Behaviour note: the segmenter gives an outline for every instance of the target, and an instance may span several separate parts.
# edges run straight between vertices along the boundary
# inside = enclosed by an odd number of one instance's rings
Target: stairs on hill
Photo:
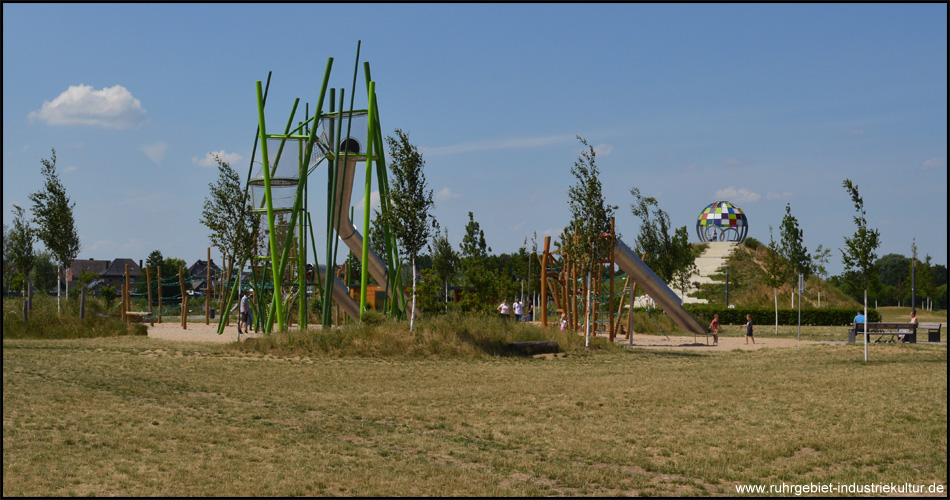
[[[701,299],[688,296],[698,290],[697,284],[720,282],[709,277],[719,272],[720,268],[724,267],[728,258],[737,247],[738,242],[707,242],[708,246],[704,252],[694,260],[698,273],[691,276],[690,281],[690,286],[686,293],[686,297],[682,296],[679,290],[674,290],[684,303],[707,303],[707,299]]]

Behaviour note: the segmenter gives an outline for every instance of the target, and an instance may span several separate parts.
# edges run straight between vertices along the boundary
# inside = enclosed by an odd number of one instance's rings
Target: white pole
[[[867,311],[867,289],[865,289],[864,296],[864,314],[865,318],[864,325],[864,342],[865,350],[864,348],[865,362],[869,361],[868,360],[868,343],[867,324],[868,320]]]
[[[591,277],[589,271],[587,278],[587,303],[585,311],[585,347],[589,347],[590,333],[590,322],[589,318],[590,314],[590,294],[591,292],[590,287]]]

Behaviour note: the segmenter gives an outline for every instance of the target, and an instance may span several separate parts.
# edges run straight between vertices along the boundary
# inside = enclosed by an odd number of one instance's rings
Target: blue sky
[[[218,174],[208,154],[217,152],[246,176],[257,122],[255,83],[273,72],[266,116],[269,123],[285,123],[295,97],[314,106],[329,56],[334,58],[330,86],[350,90],[358,40],[361,61],[370,61],[384,134],[401,127],[424,155],[426,177],[436,199],[435,215],[457,249],[471,210],[495,253],[514,252],[534,235],[556,237],[570,219],[567,190],[576,181],[569,171],[580,153],[579,134],[595,147],[606,201],[617,206],[617,229],[630,246],[640,227],[630,212],[631,186],[656,199],[677,227],[686,225],[694,242],[696,218],[707,204],[725,199],[743,208],[750,221],[749,235],[767,243],[771,224],[776,238],[787,203],[798,220],[809,252],[819,245],[834,249],[828,270],[839,274],[844,236],[853,234],[855,210],[841,181],[854,180],[865,201],[869,225],[882,233],[878,254],[910,254],[912,240],[937,263],[947,263],[947,4],[654,5],[644,4],[232,4],[3,4],[3,223],[12,225],[14,203],[29,208],[28,194],[42,189],[41,160],[56,148],[58,170],[72,201],[83,246],[79,258],[146,258],[153,249],[190,262],[206,256],[209,232],[199,222],[202,204]],[[324,229],[325,172],[318,168],[309,192],[318,241]],[[357,93],[356,108],[366,107],[365,91]],[[361,191],[352,200],[361,208]]]

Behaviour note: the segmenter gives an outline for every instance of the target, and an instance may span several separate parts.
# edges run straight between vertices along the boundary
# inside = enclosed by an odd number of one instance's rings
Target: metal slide
[[[363,237],[356,229],[349,215],[349,210],[353,187],[354,176],[357,166],[357,159],[347,159],[345,175],[340,171],[343,167],[342,157],[337,163],[337,181],[335,199],[338,200],[336,209],[339,215],[338,219],[334,220],[335,227],[341,240],[359,260],[362,260]],[[388,284],[388,274],[387,267],[379,256],[370,248],[368,252],[369,263],[360,263],[366,265],[370,275],[380,284]],[[415,311],[415,318],[422,317],[418,307]],[[336,294],[334,289],[334,299]]]
[[[334,284],[332,292],[332,298],[343,310],[350,317],[358,321],[360,317],[359,312],[359,304],[349,296],[346,286],[338,277],[334,276]],[[321,283],[325,283],[326,275],[326,265],[319,265],[319,272]]]
[[[674,321],[678,325],[689,333],[698,334],[706,334],[705,328],[683,308],[680,298],[630,249],[620,239],[616,239],[614,259],[621,269],[634,279],[640,288],[644,289],[663,309]]]

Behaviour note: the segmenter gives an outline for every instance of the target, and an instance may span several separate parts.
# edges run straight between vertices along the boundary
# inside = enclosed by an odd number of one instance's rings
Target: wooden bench
[[[885,342],[892,342],[896,341],[896,336],[903,335],[903,342],[916,343],[916,332],[919,325],[918,324],[903,322],[867,322],[868,342],[871,343],[870,336],[875,334],[879,337],[873,342],[877,343],[882,342],[883,336],[891,336],[890,340]],[[864,331],[865,325],[860,323],[849,329],[849,343],[855,343],[856,336],[860,333]]]
[[[918,329],[926,329],[928,332],[928,342],[940,342],[940,334],[942,326],[942,323],[918,323]]]

